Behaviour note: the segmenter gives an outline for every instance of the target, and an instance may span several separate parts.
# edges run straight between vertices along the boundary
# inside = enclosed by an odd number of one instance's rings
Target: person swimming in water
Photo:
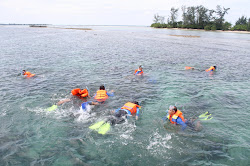
[[[206,72],[215,71],[217,67],[215,66],[211,66],[210,68],[205,70]]]
[[[109,97],[110,96],[114,96],[114,90],[111,90],[109,94],[105,89],[105,86],[103,85],[101,85],[98,91],[95,93],[94,98],[97,102],[102,103],[104,103]]]
[[[25,70],[23,70],[22,73],[22,75],[26,76],[28,78],[35,76],[35,74],[31,74],[31,73]]]
[[[143,70],[142,72],[143,66],[140,65],[138,69],[135,70],[134,75],[143,75]]]
[[[134,102],[128,102],[124,104],[125,105],[119,108],[114,111],[113,110],[114,115],[111,119],[110,117],[110,121],[112,125],[117,124],[119,124],[125,121],[125,118],[129,119],[128,118],[131,116],[135,116],[136,118],[136,120],[138,120],[140,112],[140,110],[141,106],[139,105],[137,101],[132,101]]]
[[[196,124],[193,122],[197,119],[192,119],[188,120],[183,117],[185,116],[183,116],[181,111],[178,110],[176,106],[170,106],[168,112],[167,110],[168,114],[164,118],[164,120],[168,119],[170,122],[171,123],[176,125],[180,125],[183,127],[180,129],[185,130],[188,125],[190,127],[197,131],[201,129],[201,126],[200,121],[196,122]]]

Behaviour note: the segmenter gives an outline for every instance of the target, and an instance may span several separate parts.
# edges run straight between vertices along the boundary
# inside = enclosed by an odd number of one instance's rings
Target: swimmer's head
[[[103,85],[101,85],[100,88],[100,90],[105,90],[105,86]]]
[[[215,68],[216,70],[216,66],[212,66]]]
[[[26,70],[23,70],[22,73],[25,74]]]
[[[171,116],[175,114],[177,110],[177,107],[175,106],[170,105],[169,107],[169,111],[168,112],[170,116],[171,114]]]
[[[138,105],[140,104],[136,101],[131,102],[137,105]]]
[[[140,64],[139,69],[142,70],[143,68],[142,64],[141,66]]]

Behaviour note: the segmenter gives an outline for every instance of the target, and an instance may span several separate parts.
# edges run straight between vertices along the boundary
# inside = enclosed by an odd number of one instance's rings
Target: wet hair
[[[140,104],[136,101],[131,102],[137,105],[138,105]]]
[[[175,113],[177,111],[177,107],[175,106],[170,106],[169,109],[174,111]]]
[[[175,113],[177,111],[177,107],[175,105],[172,110],[174,110]]]
[[[103,85],[101,85],[100,88],[100,90],[105,90],[105,86]]]
[[[142,68],[142,65],[140,65],[139,68]]]
[[[212,66],[215,68],[216,70],[216,66]]]
[[[23,70],[24,73],[26,70]]]

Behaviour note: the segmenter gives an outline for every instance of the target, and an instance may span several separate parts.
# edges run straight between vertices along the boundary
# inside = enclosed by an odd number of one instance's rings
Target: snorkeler
[[[135,70],[134,75],[143,75],[143,70],[142,72],[143,66],[140,65],[138,69]]]
[[[26,76],[28,78],[35,76],[35,74],[31,74],[31,73],[25,70],[23,70],[22,73],[22,75]]]
[[[216,66],[211,66],[210,68],[205,70],[206,72],[215,71],[216,70]]]
[[[94,98],[97,102],[102,103],[104,103],[109,96],[114,96],[114,90],[109,91],[112,93],[108,93],[105,89],[105,87],[103,84],[102,87],[101,85],[99,89],[94,96]]]
[[[178,124],[182,126],[182,130],[184,130],[187,126],[185,122],[187,121],[185,120],[183,114],[182,116],[182,112],[178,110],[176,106],[170,106],[168,112],[167,116],[165,117],[173,124]]]
[[[178,110],[176,106],[170,106],[168,111],[167,111],[168,113],[166,117],[164,117],[164,120],[168,119],[172,124],[180,125],[182,126],[182,130],[186,130],[184,129],[188,126],[193,129],[197,131],[198,129],[199,131],[202,127],[199,120],[195,124],[194,121],[198,118],[188,120],[184,119],[184,116],[183,116],[181,111]],[[198,117],[201,118],[205,118],[202,120],[208,120],[212,119],[211,114],[210,115],[207,111],[203,116],[203,114]]]
[[[95,130],[100,134],[106,134],[110,129],[111,125],[120,124],[124,122],[125,120],[125,118],[129,118],[129,116],[133,116],[134,115],[136,116],[136,120],[138,120],[140,110],[141,106],[139,106],[137,101],[133,101],[135,102],[127,102],[123,107],[119,108],[118,109],[113,112],[115,112],[114,116],[111,117],[106,120],[100,121],[94,124],[89,127],[90,129]]]
[[[193,67],[185,66],[185,70],[194,70],[196,68]]]
[[[87,89],[84,89],[82,90],[78,88],[77,89],[73,89],[71,92],[73,96],[84,97],[89,97],[89,94]]]
[[[130,118],[128,117],[130,116],[134,116],[134,115],[136,116],[136,120],[138,120],[141,106],[139,105],[137,101],[133,101],[135,102],[127,102],[123,107],[119,108],[114,111],[115,113],[115,115],[113,115],[117,118],[115,119],[118,119],[122,117]]]
[[[87,101],[87,97],[89,97],[89,94],[87,89],[84,89],[82,90],[78,88],[77,89],[73,89],[71,92],[71,93],[73,96],[77,96],[78,97],[86,102]],[[58,106],[64,104],[64,103],[72,101],[72,98],[68,98],[61,100],[55,104],[45,110],[50,111],[52,111],[58,108]]]

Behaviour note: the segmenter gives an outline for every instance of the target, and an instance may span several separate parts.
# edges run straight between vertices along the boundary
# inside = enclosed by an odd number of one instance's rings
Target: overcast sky
[[[158,14],[167,18],[169,15],[171,7],[173,7],[181,9],[181,5],[191,6],[202,5],[210,9],[216,9],[216,5],[220,5],[230,9],[226,16],[226,20],[234,24],[237,19],[242,15],[250,17],[250,0],[178,0],[0,0],[0,23],[38,23],[72,25],[147,25],[145,26],[151,25],[154,14],[158,13]],[[181,20],[181,10],[179,10],[179,20]]]

